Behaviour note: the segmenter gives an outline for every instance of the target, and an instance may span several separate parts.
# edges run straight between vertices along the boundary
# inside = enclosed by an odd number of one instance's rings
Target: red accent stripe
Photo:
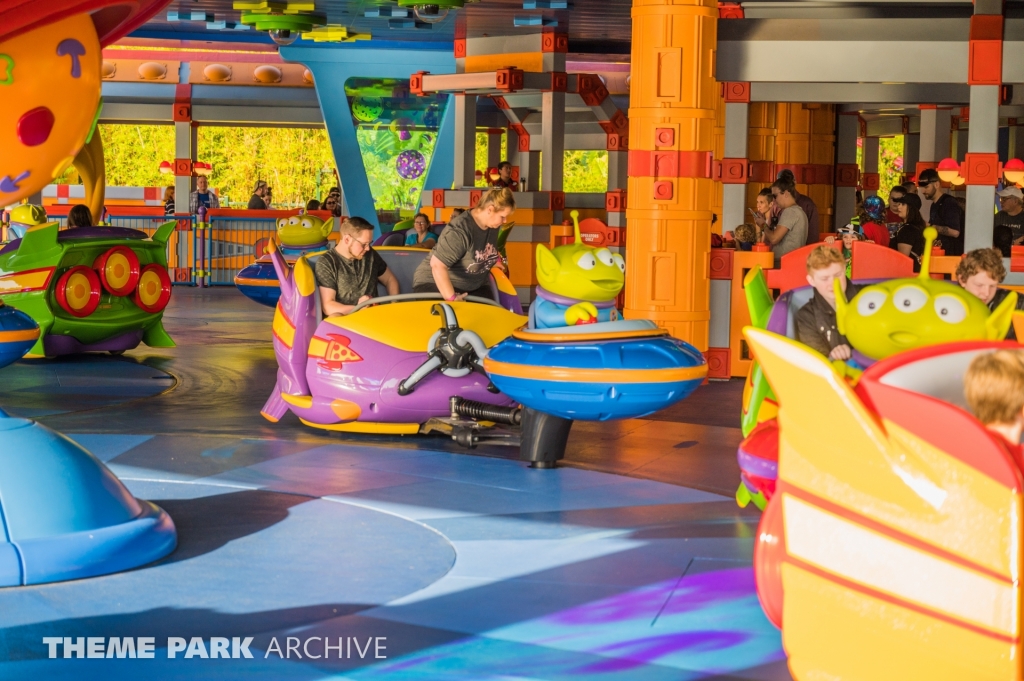
[[[687,151],[665,150],[656,151],[638,150],[630,150],[628,157],[628,173],[632,177],[677,178],[685,177],[698,178],[712,178],[712,151]]]
[[[912,536],[827,500],[790,483],[779,480],[778,489],[779,494],[789,494],[833,514],[906,545],[926,552],[934,556],[987,576],[1005,584],[1014,585],[1014,580],[1008,576],[964,558],[961,556]]]
[[[878,362],[864,372],[855,391],[868,408],[1008,488],[1016,494],[1024,488],[1021,473],[1009,454],[992,434],[971,416],[961,409],[938,399],[881,383],[884,376],[899,368],[927,359],[968,350],[979,349],[1020,348],[1018,344],[1010,342],[970,341],[934,346],[908,351]]]
[[[282,338],[276,333],[276,330],[272,330],[273,337],[280,341],[284,345],[291,350],[293,346]]]
[[[957,619],[951,616],[873,589],[823,570],[787,554],[784,561],[843,587],[883,601],[947,623],[969,631],[1013,645],[1018,645],[1020,637],[1013,637],[986,629],[977,625]]]

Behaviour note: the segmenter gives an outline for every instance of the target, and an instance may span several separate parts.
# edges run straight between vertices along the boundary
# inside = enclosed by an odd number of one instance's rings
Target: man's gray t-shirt
[[[442,232],[431,254],[447,266],[451,282],[456,291],[471,292],[486,285],[489,280],[489,271],[496,263],[500,257],[496,247],[498,229],[482,229],[476,222],[472,215],[472,211],[466,211],[453,219]],[[430,257],[426,257],[416,269],[413,280],[413,286],[433,285],[434,281],[430,266]]]
[[[996,215],[994,221],[994,226],[1004,226],[1009,228],[1012,232],[1014,242],[1024,236],[1024,212],[1019,213],[1013,217],[1005,211],[1001,210]]]
[[[362,259],[349,259],[342,256],[333,249],[325,252],[319,257],[314,270],[316,282],[319,286],[335,290],[335,301],[345,305],[355,305],[364,294],[375,298],[378,294],[378,280],[388,268],[382,257],[371,248]]]
[[[777,228],[782,227],[788,228],[787,232],[779,242],[773,246],[775,267],[779,267],[782,256],[801,247],[806,245],[808,229],[808,220],[804,210],[797,205],[793,205],[783,210],[779,217]]]

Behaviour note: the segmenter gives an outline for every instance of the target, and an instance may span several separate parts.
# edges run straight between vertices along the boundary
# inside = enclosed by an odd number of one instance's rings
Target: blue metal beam
[[[408,79],[411,74],[421,70],[439,74],[453,73],[455,68],[454,52],[435,50],[394,50],[352,49],[345,45],[330,48],[297,46],[280,47],[281,57],[286,61],[303,63],[312,72],[325,124],[346,198],[351,214],[363,217],[375,225],[375,236],[380,236],[380,228],[345,90],[345,82],[351,77]],[[454,121],[449,122],[449,114],[446,112],[435,150],[434,160],[441,156],[441,166],[452,166],[454,149]],[[432,180],[436,167],[441,175],[435,181],[443,180],[443,171],[433,162],[427,179]],[[450,126],[452,130],[447,136],[443,134],[445,126]],[[452,151],[446,153],[444,143],[451,145]]]
[[[455,124],[454,106],[450,94],[438,133],[438,134],[420,199],[422,206],[423,196],[434,189],[451,189],[454,181]]]

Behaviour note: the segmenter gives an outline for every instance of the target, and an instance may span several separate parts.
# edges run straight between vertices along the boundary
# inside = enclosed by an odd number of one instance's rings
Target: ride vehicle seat
[[[373,246],[404,246],[409,230],[412,229],[411,221],[406,221],[410,224],[402,229],[399,227],[407,222],[399,223],[394,230],[379,237],[374,241]],[[429,231],[438,238],[448,224],[431,224]]]
[[[415,271],[424,258],[430,257],[430,251],[424,249],[412,247],[404,247],[400,248],[383,248],[377,251],[387,264],[389,269],[399,282],[399,293],[411,293],[413,289],[413,278]],[[489,279],[492,296],[495,301],[500,300],[498,287],[492,275]],[[388,296],[386,287],[378,283],[378,297]]]

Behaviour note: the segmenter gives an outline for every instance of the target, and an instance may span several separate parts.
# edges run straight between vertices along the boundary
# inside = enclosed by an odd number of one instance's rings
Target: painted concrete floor
[[[570,679],[789,679],[778,633],[759,610],[750,564],[757,513],[734,506],[739,383],[711,384],[675,408],[643,420],[574,426],[565,466],[553,471],[528,470],[507,447],[466,451],[440,438],[383,438],[319,433],[290,417],[271,425],[257,414],[275,379],[268,310],[227,289],[204,291],[177,288],[165,324],[179,346],[171,350],[139,349],[122,358],[89,357],[47,362],[21,362],[0,372],[0,407],[62,431],[103,459],[137,496],[155,501],[170,513],[179,531],[179,546],[165,561],[126,573],[53,585],[0,589],[0,679]],[[154,659],[51,659],[43,637],[153,637]],[[248,659],[206,659],[212,637],[251,639]],[[168,659],[168,638],[204,639],[189,648]],[[330,658],[322,657],[325,637],[331,643]]]

